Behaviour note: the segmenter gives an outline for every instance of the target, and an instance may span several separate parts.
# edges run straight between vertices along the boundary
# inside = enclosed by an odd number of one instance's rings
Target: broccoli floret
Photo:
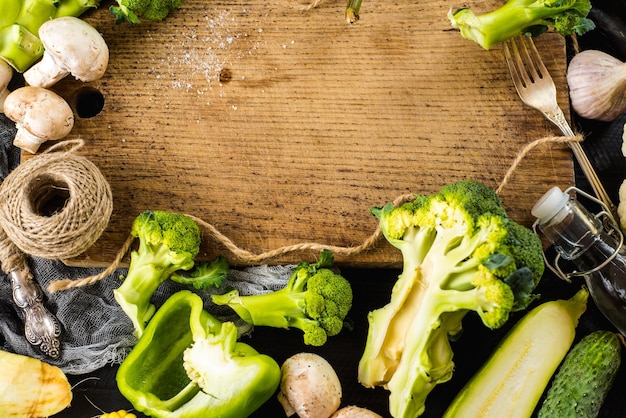
[[[174,213],[163,211],[145,211],[134,220],[131,229],[131,235],[139,240],[139,246],[137,250],[131,252],[131,258],[127,274],[121,286],[114,290],[114,297],[126,314],[132,320],[136,336],[140,337],[147,323],[155,312],[155,307],[150,301],[153,294],[161,283],[177,270],[190,270],[194,265],[194,260],[198,253],[200,248],[201,239],[199,227],[191,218],[183,214]]]
[[[471,179],[444,186],[437,194],[416,196],[414,200],[396,208],[391,204],[371,210],[378,217],[382,231],[388,242],[401,251],[403,259],[403,269],[395,284],[388,305],[368,313],[369,329],[364,351],[359,363],[359,380],[365,387],[384,386],[390,391],[390,412],[394,418],[419,416],[424,410],[426,398],[435,386],[450,379],[454,366],[450,339],[459,335],[465,315],[471,311],[476,312],[487,327],[495,329],[506,323],[511,312],[526,308],[535,297],[532,293],[541,278],[544,268],[541,240],[535,233],[509,219],[497,194],[485,185]]]
[[[147,20],[160,21],[166,18],[170,11],[179,8],[184,0],[116,0],[117,5],[112,5],[109,9],[116,19],[116,23],[128,22],[134,24],[140,24],[142,18]]]
[[[184,274],[181,272],[175,272],[168,278],[175,282],[186,285],[190,285],[199,290],[209,290],[214,288],[218,288],[223,284],[227,277],[229,269],[229,265],[226,259],[219,255],[213,262],[201,262],[196,264],[193,269]]]
[[[337,335],[344,328],[344,321],[352,305],[352,291],[350,283],[342,276],[329,268],[334,263],[331,251],[324,250],[316,264],[301,263],[296,267],[285,287],[277,291],[255,295],[240,295],[236,289],[221,295],[212,295],[212,301],[217,304],[230,306],[243,320],[252,325],[282,328],[296,328],[303,331],[305,345],[321,346],[326,343],[327,337]]]
[[[587,16],[592,6],[590,0],[509,0],[499,8],[477,16],[470,8],[462,8],[455,11],[450,10],[448,16],[454,28],[458,28],[463,37],[474,41],[487,50],[497,44],[519,35],[537,36],[551,28],[565,36],[574,33],[581,35],[594,28],[595,24]]]

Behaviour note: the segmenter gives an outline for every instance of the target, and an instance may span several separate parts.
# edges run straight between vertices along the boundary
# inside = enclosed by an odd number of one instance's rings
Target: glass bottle
[[[535,226],[553,245],[557,253],[554,265],[550,267],[562,278],[568,280],[574,276],[583,276],[590,293],[598,308],[621,333],[626,335],[626,250],[623,245],[623,235],[615,221],[608,211],[603,211],[596,215],[592,214],[569,192],[573,190],[604,206],[594,198],[575,188],[570,188],[563,192],[557,187],[553,187],[536,203],[531,212],[537,219]],[[577,270],[564,274],[559,265],[559,258],[570,261]],[[600,215],[605,215],[610,222],[604,223]]]

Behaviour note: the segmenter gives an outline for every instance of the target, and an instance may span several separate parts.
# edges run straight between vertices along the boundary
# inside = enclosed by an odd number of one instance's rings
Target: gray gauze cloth
[[[49,294],[45,290],[52,281],[63,279],[79,279],[97,274],[103,270],[95,268],[71,268],[59,261],[29,257],[29,266],[34,278],[44,290],[44,306],[57,317],[62,326],[60,357],[51,359],[29,344],[25,337],[22,313],[13,302],[10,279],[0,271],[0,344],[4,350],[37,358],[59,367],[67,374],[85,374],[109,364],[120,363],[136,343],[132,323],[113,298],[113,290],[120,286],[127,270],[119,269],[96,284]],[[171,295],[179,290],[188,289],[203,297],[206,310],[223,320],[230,320],[242,324],[229,308],[213,305],[210,301],[210,293],[221,293],[230,288],[238,289],[242,295],[265,293],[279,289],[285,286],[295,266],[269,266],[263,265],[240,270],[231,270],[226,281],[221,288],[210,292],[200,291],[169,281],[164,282],[153,295],[152,302],[157,308]],[[4,179],[19,163],[20,152],[12,143],[15,132],[15,125],[0,113],[0,179]]]

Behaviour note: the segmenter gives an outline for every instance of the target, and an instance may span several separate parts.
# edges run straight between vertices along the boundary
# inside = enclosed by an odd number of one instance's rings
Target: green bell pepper
[[[157,418],[166,417],[190,418],[201,417],[241,418],[249,416],[275,393],[280,381],[280,367],[271,357],[259,353],[249,345],[237,341],[237,330],[233,322],[222,322],[203,309],[203,301],[199,296],[187,290],[182,290],[170,296],[152,318],[135,346],[120,366],[116,376],[118,387],[123,396],[130,401],[136,410]]]

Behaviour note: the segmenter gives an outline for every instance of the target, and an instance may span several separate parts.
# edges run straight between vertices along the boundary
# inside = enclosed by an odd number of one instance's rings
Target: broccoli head
[[[487,50],[497,44],[519,35],[537,36],[551,28],[565,36],[573,34],[581,35],[594,28],[595,24],[587,16],[592,6],[590,0],[509,0],[499,8],[477,16],[470,8],[462,8],[455,11],[450,10],[448,16],[454,28],[458,28],[463,37],[474,41]]]
[[[112,5],[109,9],[116,19],[116,23],[121,23],[125,21],[133,24],[137,24],[141,23],[141,18],[154,21],[160,21],[166,18],[170,11],[178,8],[182,4],[183,0],[116,0],[117,5]]]
[[[544,268],[541,240],[533,231],[509,219],[497,194],[484,184],[473,180],[465,180],[444,186],[437,194],[416,196],[414,200],[397,207],[392,204],[371,210],[378,217],[382,231],[388,242],[401,251],[403,259],[403,269],[395,284],[388,305],[368,313],[369,329],[365,348],[359,364],[359,380],[365,387],[384,386],[390,391],[390,410],[393,417],[415,417],[423,413],[426,397],[435,386],[450,379],[454,365],[449,340],[462,330],[462,320],[468,312],[475,311],[487,327],[494,329],[506,323],[511,312],[526,308],[535,297],[532,293],[541,278]]]
[[[282,328],[296,328],[303,331],[305,345],[321,346],[326,343],[327,337],[337,335],[344,328],[344,321],[352,305],[352,291],[350,283],[342,276],[329,268],[334,261],[331,251],[324,250],[321,254],[320,260],[314,264],[303,262],[296,267],[285,287],[277,291],[255,295],[240,295],[236,289],[221,295],[211,295],[214,304],[230,306],[243,320],[252,325]]]
[[[194,267],[194,261],[200,249],[201,238],[199,228],[193,219],[183,214],[174,213],[163,211],[145,211],[134,220],[131,229],[131,235],[139,240],[139,245],[137,249],[131,252],[130,262],[127,274],[121,286],[114,290],[114,297],[124,311],[131,320],[137,337],[141,336],[146,324],[155,312],[155,306],[150,303],[151,297],[158,287],[162,283],[172,274],[179,270],[188,270]]]

